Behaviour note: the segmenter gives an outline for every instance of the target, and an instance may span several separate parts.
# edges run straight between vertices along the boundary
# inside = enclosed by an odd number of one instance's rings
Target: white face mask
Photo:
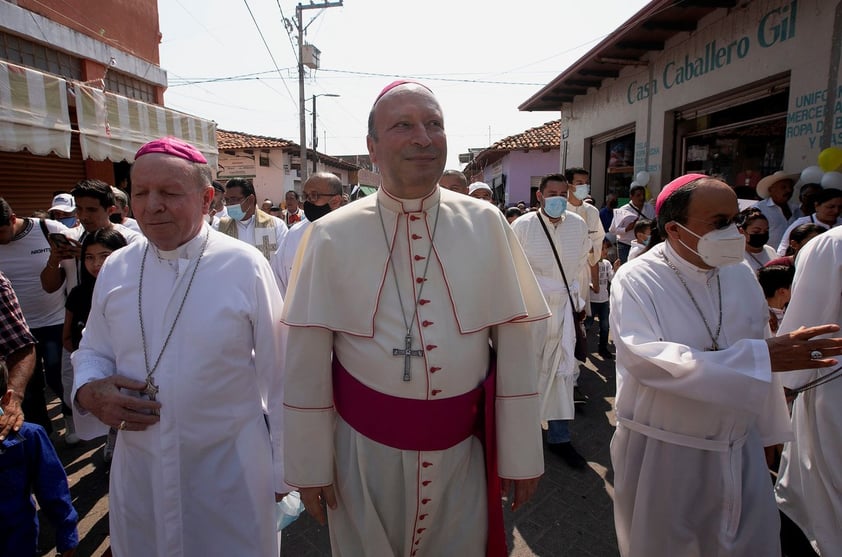
[[[579,200],[584,200],[588,197],[590,190],[590,184],[582,184],[574,186],[573,195]]]
[[[744,258],[745,239],[734,223],[723,229],[717,229],[700,236],[681,224],[676,222],[680,227],[698,238],[697,250],[694,250],[679,240],[683,246],[697,255],[710,267],[721,267],[741,262]]]

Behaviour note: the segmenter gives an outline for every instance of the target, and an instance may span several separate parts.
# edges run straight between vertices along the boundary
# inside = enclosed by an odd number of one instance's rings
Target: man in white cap
[[[531,321],[546,318],[548,310],[524,255],[502,213],[493,206],[471,200],[438,186],[447,153],[442,111],[431,91],[420,84],[400,80],[386,87],[375,101],[369,117],[368,149],[384,180],[377,192],[311,223],[298,251],[282,319],[290,325],[285,396],[287,482],[300,488],[302,501],[309,513],[324,524],[327,503],[333,555],[458,555],[462,557],[506,556],[499,479],[508,492],[514,486],[513,507],[518,508],[533,494],[544,466],[538,422],[537,365],[531,345]],[[494,277],[494,289],[477,288],[476,276]],[[361,238],[371,242],[365,250],[357,249]]]
[[[491,187],[487,184],[482,182],[473,182],[468,189],[468,195],[477,199],[480,199],[488,202],[494,204],[493,191]]]
[[[74,197],[69,193],[60,193],[54,196],[52,204],[48,211],[50,219],[60,222],[70,230],[80,225],[76,215],[76,207]]]
[[[193,146],[173,137],[148,142],[138,151],[132,169],[132,207],[145,237],[109,256],[99,275],[83,340],[72,358],[76,374],[73,399],[78,434],[87,439],[105,434],[109,426],[120,429],[110,473],[110,538],[114,554],[125,557],[223,555],[278,557],[280,547],[275,517],[275,500],[288,489],[282,480],[282,352],[286,334],[280,322],[282,303],[270,267],[258,251],[211,228],[204,219],[213,196],[210,169],[204,156]],[[226,295],[219,297],[220,284],[224,285]],[[214,334],[206,334],[211,323]]]
[[[793,207],[788,203],[792,197],[795,183],[799,179],[799,174],[790,174],[783,171],[778,171],[758,181],[756,191],[761,200],[754,204],[767,218],[769,225],[769,238],[767,245],[778,246],[789,224],[794,220]]]
[[[655,207],[660,234],[667,239],[619,269],[611,285],[611,328],[615,333],[617,363],[616,430],[611,446],[615,493],[613,510],[621,557],[661,557],[692,554],[728,557],[780,555],[779,520],[763,448],[791,438],[789,417],[778,371],[822,367],[837,363],[833,357],[842,353],[842,339],[809,339],[840,329],[837,325],[819,326],[768,339],[768,309],[751,269],[743,263],[744,239],[733,222],[738,213],[737,197],[729,185],[704,175],[690,174],[675,179],[660,192]]]

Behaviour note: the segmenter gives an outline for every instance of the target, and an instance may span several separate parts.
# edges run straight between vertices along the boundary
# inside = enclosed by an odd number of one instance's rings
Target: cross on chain
[[[412,350],[412,338],[410,333],[405,336],[405,346],[403,349],[399,348],[393,348],[393,356],[404,356],[404,370],[403,381],[410,381],[410,368],[411,366],[410,357],[423,357],[423,350]]]
[[[156,398],[159,391],[159,387],[152,382],[152,377],[147,377],[145,386],[142,393],[147,396],[150,401],[156,401]],[[159,410],[152,410],[153,415],[159,415]]]

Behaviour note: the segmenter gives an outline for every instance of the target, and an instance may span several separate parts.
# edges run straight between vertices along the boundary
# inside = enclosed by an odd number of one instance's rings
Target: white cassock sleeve
[[[287,351],[285,360],[286,378],[284,409],[286,432],[284,442],[287,484],[297,487],[315,487],[333,484],[335,410],[333,404],[332,364],[333,332],[322,327],[289,327],[288,343],[296,349]]]
[[[655,301],[640,293],[645,289],[629,277],[629,273],[623,273],[612,282],[611,301],[611,328],[618,336],[617,357],[627,372],[642,384],[661,391],[716,405],[723,405],[738,409],[754,409],[758,413],[767,403],[772,377],[769,353],[765,339],[742,339],[722,351],[707,351],[664,339],[675,337],[676,332],[664,328],[655,309]],[[669,298],[659,300],[669,313]]]
[[[832,323],[839,324],[842,311],[842,256],[839,252],[839,242],[821,235],[812,240],[798,255],[795,275],[791,291],[791,298],[778,332],[779,335],[791,332],[802,326],[808,327]],[[790,388],[797,388],[818,377],[821,370],[804,370],[780,374],[784,385]],[[839,337],[839,332],[816,338]]]
[[[113,349],[112,332],[119,335],[120,331],[112,331],[105,318],[107,296],[109,288],[103,279],[96,283],[93,293],[91,307],[79,348],[71,354],[74,371],[74,381],[70,399],[72,402],[73,418],[77,433],[81,439],[88,440],[107,434],[110,427],[101,422],[96,416],[83,409],[76,401],[76,394],[79,388],[89,382],[106,378],[116,374],[116,357]],[[108,267],[108,260],[100,271],[104,279],[107,275],[102,273]]]
[[[507,479],[526,479],[539,477],[544,472],[542,440],[540,429],[538,382],[538,351],[535,346],[534,322],[501,324],[492,329],[492,341],[496,351],[497,389],[495,402],[498,463],[498,476]]]
[[[259,391],[270,428],[274,470],[275,493],[286,493],[291,489],[285,482],[283,451],[284,445],[284,414],[283,410],[284,392],[284,355],[287,343],[287,326],[281,323],[280,318],[283,307],[283,302],[268,264],[263,264],[258,267],[258,276],[254,283],[256,304],[253,325],[255,368],[259,384]]]

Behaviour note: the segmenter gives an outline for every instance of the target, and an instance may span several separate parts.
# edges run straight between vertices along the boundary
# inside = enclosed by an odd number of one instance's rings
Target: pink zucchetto
[[[664,202],[679,188],[693,181],[703,178],[708,178],[708,176],[703,174],[686,174],[675,179],[666,185],[660,192],[656,200],[655,207],[655,212],[657,216],[660,212],[660,209]]]
[[[403,79],[401,80],[397,80],[392,82],[383,88],[376,98],[373,104],[375,104],[387,93],[393,89],[399,86],[407,84],[412,84],[417,85],[426,89],[431,93],[433,92],[426,86],[414,80],[409,80]]]
[[[194,163],[207,164],[207,160],[201,152],[192,145],[176,137],[169,136],[151,141],[143,145],[136,153],[135,160],[146,154],[159,153],[174,156]]]

